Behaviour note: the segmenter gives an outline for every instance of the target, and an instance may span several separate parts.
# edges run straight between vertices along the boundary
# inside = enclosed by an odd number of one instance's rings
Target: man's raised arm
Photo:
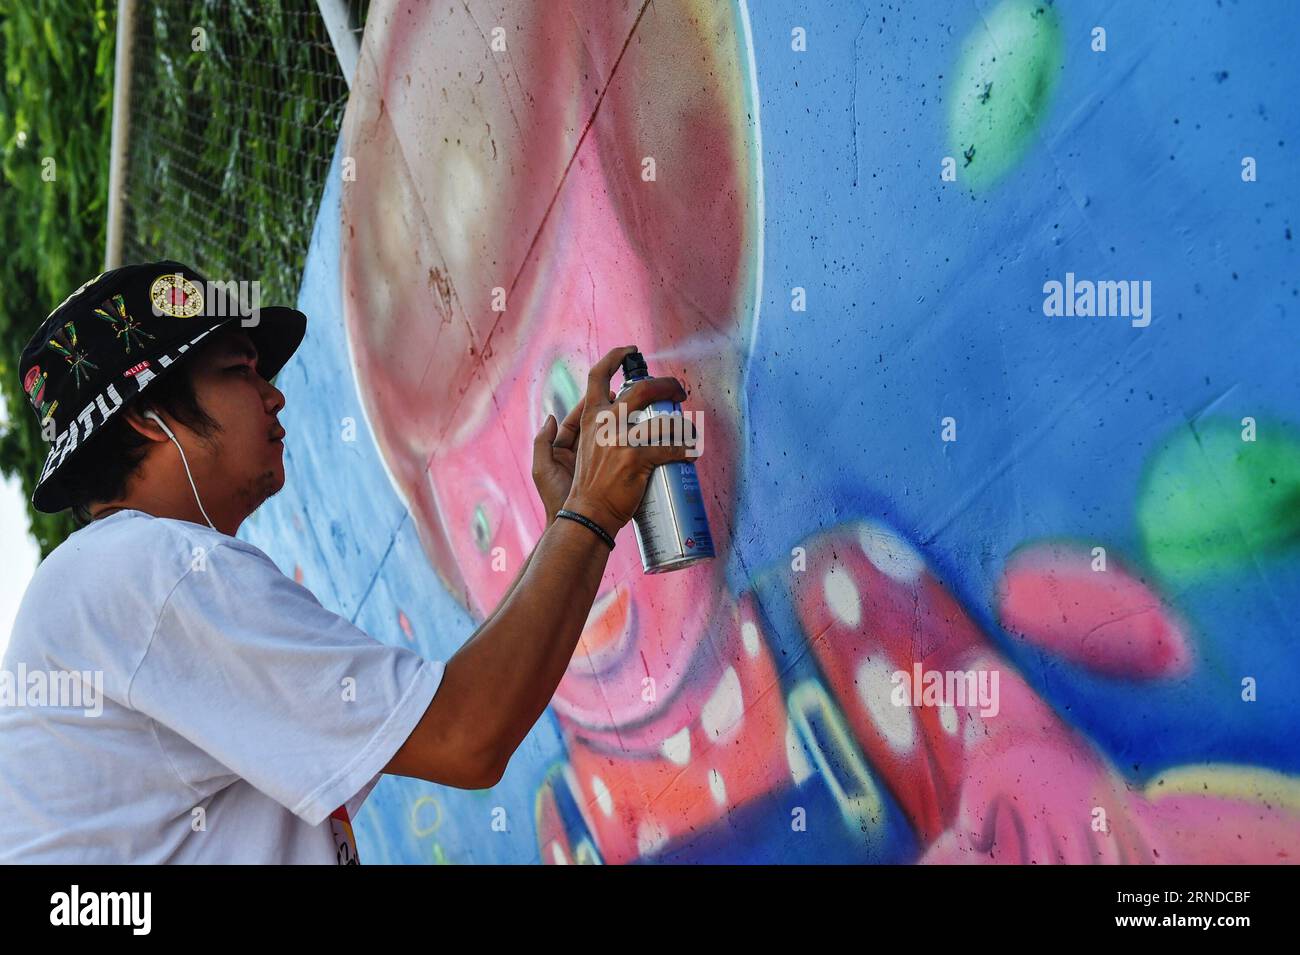
[[[611,549],[598,533],[577,521],[561,518],[548,525],[517,582],[491,617],[447,663],[442,682],[422,720],[383,771],[463,788],[486,788],[498,783],[512,754],[546,709],[569,664],[597,594]],[[654,378],[636,383],[620,402],[627,406],[624,416],[610,396],[609,384],[623,357],[636,348],[629,346],[611,350],[590,371],[577,442],[576,464],[564,507],[594,522],[612,537],[633,517],[655,466],[685,459],[694,434],[688,419],[678,444],[646,444],[648,430],[636,425],[614,442],[597,442],[596,433],[602,413],[626,421],[625,414],[659,400],[684,400],[686,392],[674,377]]]

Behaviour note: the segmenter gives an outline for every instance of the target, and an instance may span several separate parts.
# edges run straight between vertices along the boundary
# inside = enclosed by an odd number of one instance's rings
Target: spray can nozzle
[[[621,362],[621,368],[625,380],[649,377],[647,364],[644,357],[640,351],[633,351],[624,357]]]

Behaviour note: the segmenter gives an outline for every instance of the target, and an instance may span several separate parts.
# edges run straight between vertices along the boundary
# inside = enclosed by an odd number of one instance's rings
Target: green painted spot
[[[1004,0],[970,32],[954,75],[949,118],[951,156],[957,159],[958,179],[976,192],[988,188],[1023,156],[1042,117],[1046,112],[1062,59],[1062,35],[1057,15],[1050,5],[1032,0]]]
[[[1234,421],[1220,420],[1198,424],[1195,432],[1182,428],[1151,458],[1139,497],[1138,524],[1150,561],[1166,577],[1186,578],[1233,569],[1253,559],[1276,555],[1300,544],[1300,439],[1270,422],[1258,422],[1255,441],[1242,441],[1242,427]]]
[[[471,531],[475,542],[481,552],[487,553],[491,543],[492,534],[486,511],[482,504],[477,504],[472,519]]]
[[[564,359],[554,362],[548,374],[546,388],[543,398],[543,412],[554,414],[557,423],[562,422],[570,410],[576,405],[583,393]]]

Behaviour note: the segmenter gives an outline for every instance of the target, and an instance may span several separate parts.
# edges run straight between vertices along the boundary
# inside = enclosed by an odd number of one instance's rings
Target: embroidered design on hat
[[[89,378],[89,374],[82,366],[92,369],[98,369],[97,365],[90,361],[78,346],[77,335],[74,323],[69,321],[49,339],[48,346],[65,357],[71,367],[74,377],[74,383],[79,391],[84,376]]]
[[[156,337],[142,329],[133,317],[128,315],[122,294],[116,294],[93,309],[94,314],[108,322],[114,327],[117,338],[123,342],[125,354],[130,354],[132,343],[143,345],[142,336],[151,339]]]
[[[167,273],[156,278],[150,289],[150,298],[156,314],[182,318],[192,318],[203,312],[203,296],[198,286],[180,273]]]
[[[44,420],[50,417],[58,405],[58,401],[44,402],[44,395],[48,374],[41,369],[39,365],[33,365],[28,371],[24,380],[24,388],[40,420]]]

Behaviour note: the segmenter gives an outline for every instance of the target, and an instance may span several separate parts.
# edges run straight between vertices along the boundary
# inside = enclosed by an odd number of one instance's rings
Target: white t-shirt
[[[329,818],[342,806],[351,818],[431,703],[445,668],[405,648],[382,644],[325,607],[253,545],[194,523],[123,509],[74,532],[40,564],[20,604],[0,680],[0,863],[328,863],[348,860],[350,827]]]

